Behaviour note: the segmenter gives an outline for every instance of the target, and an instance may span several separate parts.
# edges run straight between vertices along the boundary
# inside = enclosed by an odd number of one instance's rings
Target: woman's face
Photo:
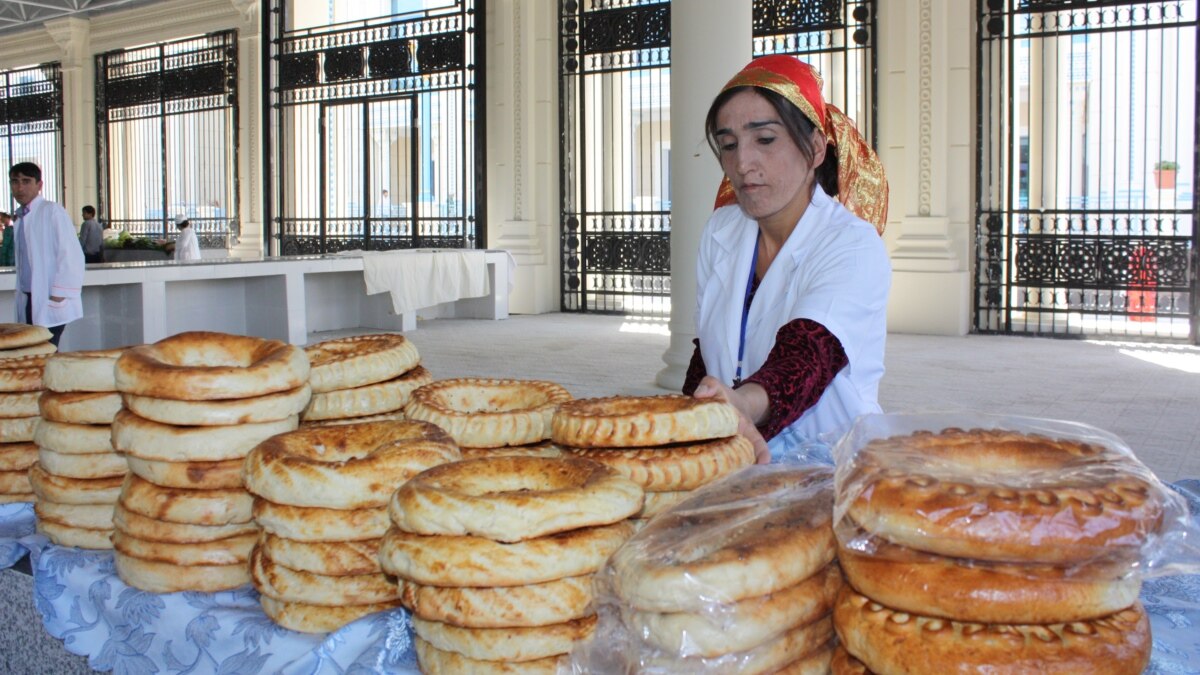
[[[717,112],[715,136],[717,143],[721,167],[733,186],[740,206],[747,215],[765,225],[776,222],[787,228],[795,224],[811,199],[816,168],[824,159],[825,146],[823,134],[813,133],[814,150],[811,162],[800,150],[787,131],[774,107],[763,97],[751,89],[736,94]]]

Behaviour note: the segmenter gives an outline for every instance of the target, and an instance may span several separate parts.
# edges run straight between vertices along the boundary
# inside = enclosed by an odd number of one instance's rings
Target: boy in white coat
[[[10,168],[10,188],[13,199],[19,204],[14,222],[14,234],[17,281],[14,302],[15,318],[18,323],[44,326],[52,330],[51,342],[57,346],[66,324],[83,316],[81,296],[84,268],[84,258],[71,218],[62,206],[45,200],[40,195],[43,186],[41,169],[35,164],[23,161]]]

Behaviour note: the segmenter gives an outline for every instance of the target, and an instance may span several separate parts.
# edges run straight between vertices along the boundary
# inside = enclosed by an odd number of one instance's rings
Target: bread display
[[[541,443],[550,437],[551,422],[558,407],[572,398],[566,389],[554,383],[542,381],[460,378],[434,382],[417,390],[405,408],[409,418],[426,420],[443,428],[464,448],[483,449],[528,446]]]
[[[41,326],[17,323],[0,323],[0,360],[14,358],[54,354],[58,348],[50,342],[52,335],[48,328]]]
[[[247,456],[242,469],[246,487],[254,495],[253,516],[263,531],[250,558],[250,573],[265,612],[283,627],[304,632],[326,632],[371,613],[398,606],[403,588],[383,574],[378,553],[388,523],[386,506],[396,489],[420,473],[461,457],[456,444],[442,429],[422,421],[393,420],[304,427],[263,440]]]
[[[609,467],[584,459],[504,455],[471,459],[440,466],[420,474],[396,491],[388,510],[394,524],[384,538],[379,557],[384,570],[398,579],[404,604],[412,612],[418,658],[422,672],[555,672],[575,645],[591,636],[596,623],[590,578],[635,530],[626,518],[642,509],[642,489]]]
[[[929,672],[953,667],[988,672],[1068,672],[1141,673],[1150,656],[1149,624],[1138,602],[1140,560],[1169,520],[1169,504],[1158,481],[1119,441],[1096,430],[1041,420],[984,428],[933,424],[921,416],[867,419],[841,442],[837,500],[839,556],[848,584],[835,608],[835,625],[847,653],[870,673]]]
[[[45,357],[42,381],[47,389],[40,392],[35,413],[41,417],[32,435],[37,451],[37,464],[29,469],[29,480],[36,497],[35,511],[38,530],[55,544],[94,549],[112,549],[113,511],[129,465],[112,445],[111,424],[123,405],[115,383],[114,366],[123,349],[58,353]]]
[[[327,424],[345,421],[373,421],[404,418],[403,410],[415,390],[433,381],[432,375],[421,365],[417,348],[401,334],[382,333],[331,339],[313,344],[305,348],[312,370],[308,379],[314,395],[301,415],[305,424]]]

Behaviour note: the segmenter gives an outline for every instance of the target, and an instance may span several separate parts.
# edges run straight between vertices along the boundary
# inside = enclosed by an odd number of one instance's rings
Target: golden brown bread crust
[[[1016,562],[1071,563],[1116,556],[1137,557],[1144,542],[1161,527],[1164,506],[1150,484],[1140,478],[1122,453],[1098,445],[1007,431],[949,429],[937,434],[926,432],[874,441],[859,451],[844,484],[861,487],[848,497],[850,517],[866,531],[907,547],[953,557]]]
[[[728,437],[737,434],[738,416],[733,406],[710,399],[698,399],[677,395],[638,397],[618,396],[603,398],[578,399],[561,404],[553,418],[551,440],[560,445],[579,448],[613,448],[659,446]]]
[[[338,389],[314,394],[301,416],[305,422],[372,416],[402,411],[415,390],[433,381],[432,375],[424,367],[418,366],[396,378],[348,389]]]
[[[510,446],[498,448],[476,448],[460,447],[463,459],[474,459],[490,457],[509,456],[562,457],[564,453],[561,449],[548,440],[540,443],[518,446]]]
[[[836,646],[835,641],[831,640],[824,645],[774,671],[769,675],[828,675]]]
[[[28,356],[41,355],[45,356],[53,354],[57,352],[57,347],[48,342],[35,345],[4,350],[0,351],[0,359],[23,358]]]
[[[112,445],[117,451],[141,458],[160,461],[218,461],[243,458],[260,442],[276,434],[294,430],[298,425],[298,419],[294,417],[276,421],[235,425],[186,427],[160,423],[141,417],[124,408],[113,421],[111,432]]]
[[[122,487],[119,503],[129,511],[146,517],[170,522],[203,525],[224,525],[251,522],[252,496],[243,489],[221,489],[203,490],[161,487],[132,474],[127,476]]]
[[[125,406],[135,414],[143,418],[164,424],[183,426],[214,426],[269,422],[287,419],[300,414],[311,400],[311,388],[306,384],[294,389],[260,396],[234,399],[199,401],[187,401],[126,394],[121,395]]]
[[[310,427],[272,436],[255,447],[246,458],[243,473],[246,488],[255,495],[276,503],[311,507],[345,509],[372,508],[386,505],[398,487],[416,475],[430,468],[460,459],[461,455],[453,441],[443,430],[429,423],[418,421],[392,421],[321,427]]]
[[[1078,569],[1047,565],[996,564],[947,558],[880,543],[869,556],[840,546],[839,557],[848,582],[859,592],[886,606],[921,615],[978,623],[1050,624],[1101,618],[1131,606],[1137,599],[1141,584],[1139,577],[1131,574],[1127,565],[1100,566]]]
[[[44,468],[35,464],[29,468],[29,480],[33,490],[40,499],[67,504],[114,504],[118,499],[121,487],[124,481],[124,474],[115,476],[93,479],[80,479],[54,475],[46,472]]]
[[[38,521],[52,522],[67,526],[103,530],[111,530],[113,526],[113,504],[63,504],[39,499],[35,504],[34,511]]]
[[[36,531],[45,536],[56,545],[98,550],[109,550],[113,548],[111,540],[113,529],[98,529],[75,527],[51,521],[38,520],[36,524]]]
[[[472,675],[557,675],[561,666],[567,661],[566,656],[553,656],[538,660],[521,662],[491,661],[472,659],[457,653],[438,649],[419,637],[414,638],[414,645],[421,671],[427,675],[462,675],[468,673]]]
[[[31,355],[17,358],[0,359],[0,391],[11,392],[39,391],[43,389],[43,374],[47,356],[43,355]]]
[[[865,667],[866,666],[849,654],[840,643],[834,650],[830,667],[830,671],[832,675],[875,675]]]
[[[294,570],[334,576],[365,574],[378,574],[382,572],[378,555],[382,539],[369,539],[358,541],[303,542],[263,533],[258,544],[266,556],[279,564]]]
[[[432,468],[411,479],[395,491],[388,512],[396,526],[408,532],[431,535],[479,536],[505,542],[515,542],[569,530],[618,522],[640,511],[643,501],[643,490],[614,470],[592,461],[580,459],[505,456],[461,461]]]
[[[50,330],[42,326],[17,323],[0,323],[0,350],[8,350],[40,344],[49,341],[51,337]]]
[[[140,559],[114,551],[115,570],[122,581],[132,587],[155,593],[170,593],[184,591],[213,592],[232,589],[250,583],[250,574],[246,563],[223,565],[202,565],[186,566]]]
[[[341,606],[334,607],[282,601],[260,594],[260,602],[265,614],[277,624],[290,630],[309,633],[323,633],[335,631],[352,622],[374,613],[390,610],[400,606],[399,601]]]
[[[33,443],[11,443],[0,445],[0,471],[16,471],[27,470],[37,462],[38,456],[38,446]]]
[[[388,530],[380,550],[380,561],[385,572],[423,585],[459,587],[484,587],[528,585],[594,573],[633,534],[633,526],[628,520],[611,525],[575,530],[512,544],[506,544],[479,537],[430,536],[411,534],[395,528]]]
[[[596,615],[586,617],[563,623],[533,627],[481,628],[465,628],[414,617],[412,621],[415,634],[436,648],[461,654],[471,659],[515,662],[534,661],[570,652],[575,643],[589,638],[596,628]]]
[[[728,605],[714,605],[707,610],[688,613],[654,613],[629,610],[624,613],[625,624],[648,643],[668,653],[683,656],[716,657],[730,653],[751,650],[783,632],[812,623],[830,614],[834,602],[843,583],[841,573],[836,564],[832,564],[796,585],[765,596],[753,597]]]
[[[548,625],[566,622],[593,614],[593,575],[589,574],[522,586],[498,587],[442,587],[421,585],[411,582],[405,583],[403,599],[404,604],[415,616],[423,619],[465,627],[487,628]]]
[[[304,348],[311,364],[310,383],[314,392],[320,393],[341,389],[350,389],[395,378],[415,368],[419,363],[419,355],[415,346],[402,335],[393,333],[381,333],[340,338],[324,341]]]
[[[1149,621],[1140,603],[1107,617],[1090,621],[1040,625],[967,623],[914,615],[885,607],[845,586],[834,609],[834,621],[839,635],[848,652],[873,671],[881,673],[900,672],[942,673],[952,672],[1025,673],[1093,673],[1099,675],[1135,675],[1142,672],[1149,661],[1151,646]]]
[[[729,437],[707,441],[637,449],[595,449],[563,448],[571,455],[599,462],[613,468],[649,492],[684,491],[694,490],[736,470],[754,464],[755,456],[752,443],[740,434]]]
[[[835,559],[835,542],[832,528],[833,476],[830,467],[776,465],[742,470],[706,488],[652,520],[610,560],[617,594],[627,603],[639,609],[664,612],[701,610],[713,602],[728,603],[751,597],[767,595],[805,580]]]
[[[114,392],[57,392],[46,390],[40,393],[38,401],[39,412],[44,420],[75,424],[109,425],[122,407],[121,395]]]
[[[643,520],[651,518],[667,510],[692,495],[691,489],[682,491],[656,492],[646,492],[643,508],[634,518]]]
[[[222,489],[243,488],[242,471],[244,460],[239,458],[216,461],[167,461],[149,460],[129,455],[125,455],[130,472],[153,484],[168,487],[195,489]]]
[[[35,501],[35,495],[31,492],[15,492],[9,493],[0,491],[0,504],[27,502],[31,503]]]
[[[0,418],[0,443],[28,442],[33,440],[36,425],[41,418],[36,416],[21,418]]]
[[[250,572],[254,585],[260,593],[282,601],[329,606],[358,605],[399,601],[403,583],[398,584],[383,574],[335,575],[324,575],[290,569],[271,560],[259,548],[255,548],[250,555]]]
[[[114,528],[141,540],[181,544],[198,543],[216,541],[247,534],[256,535],[260,531],[254,522],[236,523],[224,525],[201,525],[169,522],[148,517],[129,511],[118,502],[113,509],[113,524]]]
[[[43,419],[36,427],[33,440],[38,446],[61,454],[74,455],[109,453],[114,451],[111,440],[111,428],[105,425],[74,424]]]
[[[129,348],[117,360],[115,370],[117,389],[123,393],[179,400],[208,400],[256,397],[297,388],[307,382],[310,368],[307,356],[301,348],[276,340],[203,331],[193,331],[170,336],[153,344]]]
[[[69,454],[56,452],[46,447],[39,447],[39,464],[48,473],[65,477],[83,479],[96,479],[122,475],[128,473],[128,467],[124,457],[116,452],[104,452],[88,454]]]
[[[43,380],[46,389],[58,392],[78,391],[83,392],[116,392],[115,363],[126,348],[93,350],[58,353],[45,357],[45,369]]]
[[[38,404],[40,392],[34,391],[30,392],[0,392],[0,418],[19,418],[39,415]]]
[[[181,543],[167,542],[140,539],[117,529],[112,535],[112,547],[117,551],[126,555],[144,560],[187,566],[198,565],[221,565],[246,564],[257,537],[256,533],[248,533],[214,541]]]
[[[274,503],[261,498],[254,498],[253,515],[255,520],[266,532],[297,541],[358,541],[381,538],[391,525],[386,507],[355,509],[337,509],[294,506]]]
[[[486,448],[529,445],[549,439],[552,418],[559,405],[573,398],[561,385],[546,381],[469,378],[458,378],[431,382],[414,391],[405,408],[405,415],[411,419],[425,420],[445,429],[461,447]]]

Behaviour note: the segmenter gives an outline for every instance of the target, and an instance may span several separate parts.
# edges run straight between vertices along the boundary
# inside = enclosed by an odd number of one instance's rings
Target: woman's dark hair
[[[789,135],[805,157],[811,162],[813,158],[811,139],[816,127],[803,113],[800,109],[780,94],[768,89],[744,86],[727,89],[720,93],[711,104],[705,119],[706,140],[719,160],[719,146],[715,135],[717,128],[717,116],[721,108],[736,94],[746,90],[751,90],[769,102],[776,111]],[[836,196],[838,192],[838,165],[836,149],[829,147],[826,152],[823,162],[815,171],[816,180],[828,195]]]

